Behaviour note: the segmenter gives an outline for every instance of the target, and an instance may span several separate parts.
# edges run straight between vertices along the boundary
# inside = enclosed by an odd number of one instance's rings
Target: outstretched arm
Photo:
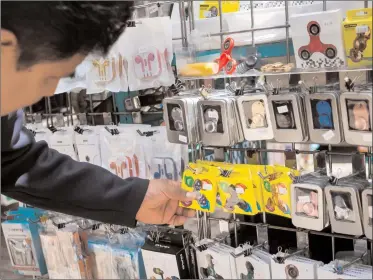
[[[149,184],[148,180],[136,178],[129,178],[124,180],[101,167],[86,163],[78,162],[48,147],[45,141],[35,142],[33,135],[22,125],[23,116],[21,109],[15,113],[1,118],[1,179],[1,193],[5,195],[36,207],[105,222],[128,226],[134,226],[136,222],[135,217],[142,203]]]

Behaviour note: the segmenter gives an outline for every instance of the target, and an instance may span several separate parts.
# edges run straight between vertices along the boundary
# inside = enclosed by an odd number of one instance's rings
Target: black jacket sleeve
[[[35,142],[33,135],[23,125],[23,112],[20,110],[1,119],[1,193],[5,195],[30,205],[44,209],[91,219],[102,222],[128,226],[136,225],[135,217],[147,190],[149,181],[137,178],[122,179],[103,168],[87,163],[78,162],[48,147],[45,141]]]

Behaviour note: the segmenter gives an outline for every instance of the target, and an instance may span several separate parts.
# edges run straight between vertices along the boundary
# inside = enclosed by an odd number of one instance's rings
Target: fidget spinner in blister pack
[[[372,187],[371,187],[364,189],[362,192],[362,201],[363,215],[363,219],[364,233],[366,237],[372,240],[372,213],[372,198],[373,196],[372,191]]]
[[[200,139],[203,144],[209,146],[230,146],[243,141],[243,133],[236,105],[236,98],[229,96],[224,97],[220,96],[209,99],[202,99],[197,102],[198,114],[198,120],[200,135]]]
[[[308,126],[309,130],[310,140],[317,143],[324,144],[337,144],[343,141],[343,134],[340,115],[339,112],[339,107],[340,101],[339,94],[334,92],[324,92],[322,93],[317,93],[307,94],[305,97],[305,105],[307,113]]]
[[[369,26],[367,25],[362,25],[360,26],[356,26],[356,37],[353,43],[353,48],[351,48],[349,52],[349,56],[352,61],[356,63],[361,61],[363,58],[363,53],[367,46],[367,41],[371,39],[371,31]]]
[[[300,47],[298,51],[298,54],[301,59],[306,60],[310,59],[313,53],[319,52],[326,56],[326,57],[330,59],[334,59],[336,57],[337,53],[337,49],[334,45],[330,44],[325,44],[321,42],[320,35],[321,28],[319,23],[316,21],[312,21],[308,23],[307,27],[307,31],[310,37],[310,42],[308,45]]]
[[[345,138],[347,143],[354,145],[372,146],[372,93],[368,91],[363,91],[359,92],[346,92],[342,93],[341,98],[341,109],[343,124]]]
[[[338,180],[337,185],[330,185],[326,186],[325,191],[329,216],[333,231],[339,233],[359,236],[363,234],[362,215],[362,210],[360,198],[360,192],[366,187],[370,185],[367,180],[355,178],[342,178]]]
[[[210,202],[206,196],[202,193],[200,192],[204,189],[208,190],[207,189],[206,185],[211,186],[212,184],[209,180],[205,179],[202,180],[198,179],[194,180],[190,178],[185,178],[186,182],[185,180],[186,185],[187,185],[193,188],[193,192],[199,192],[199,196],[198,197],[197,202],[201,210],[205,210],[207,211],[211,210],[211,207]],[[192,205],[192,202],[181,202],[182,206],[188,207]]]
[[[239,96],[237,99],[237,105],[243,129],[244,136],[246,140],[251,141],[264,140],[268,140],[273,138],[273,134],[272,125],[269,115],[268,100],[266,94],[262,93],[263,94],[255,94]]]
[[[329,215],[326,207],[325,190],[324,190],[329,181],[328,176],[314,176],[311,174],[307,174],[299,177],[291,186],[292,220],[293,226],[314,230],[322,230],[329,225]]]
[[[307,126],[306,117],[304,113],[303,95],[298,93],[293,93],[289,92],[287,93],[273,94],[268,97],[271,121],[273,123],[274,139],[279,142],[304,142],[308,140],[308,131]]]
[[[154,180],[155,179],[163,179],[176,180],[179,178],[178,173],[176,162],[172,158],[168,157],[156,157],[152,159],[152,161],[151,168]]]
[[[166,98],[163,100],[164,116],[164,120],[166,124],[167,130],[167,135],[169,142],[173,143],[184,144],[197,143],[199,139],[196,116],[197,114],[197,101],[201,98],[197,96],[176,96],[171,98]]]

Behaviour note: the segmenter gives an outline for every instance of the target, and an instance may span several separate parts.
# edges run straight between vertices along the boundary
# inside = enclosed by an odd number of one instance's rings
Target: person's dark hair
[[[127,21],[131,17],[133,5],[133,1],[21,1],[2,1],[1,6],[1,28],[13,32],[18,40],[19,50],[18,66],[22,68],[31,66],[42,61],[54,61],[69,58],[78,53],[87,54],[92,51],[97,51],[105,54],[124,30]]]

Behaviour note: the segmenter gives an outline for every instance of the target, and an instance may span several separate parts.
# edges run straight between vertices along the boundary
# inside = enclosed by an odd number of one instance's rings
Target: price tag
[[[347,210],[342,208],[338,206],[335,206],[334,211],[335,209],[335,211],[338,215],[339,216],[345,218],[348,216],[348,212]]]
[[[149,12],[150,14],[154,13],[158,11],[158,6],[157,5],[153,5],[149,7]]]
[[[307,203],[311,202],[310,197],[311,196],[299,196],[298,199],[299,202],[303,203]]]
[[[369,29],[367,25],[362,25],[364,26],[357,26],[356,29],[356,33],[365,33],[369,31]]]
[[[289,111],[287,106],[285,105],[277,107],[277,109],[278,113],[283,114],[283,113],[287,113]]]
[[[373,218],[372,210],[372,206],[368,206],[368,212],[369,218]]]
[[[229,232],[229,223],[226,221],[219,220],[219,228],[221,233],[225,232]]]
[[[205,11],[204,14],[205,19],[206,18],[210,18],[211,16],[211,11]]]
[[[331,130],[328,131],[323,134],[322,135],[323,138],[327,141],[331,139],[335,136],[335,133]]]
[[[187,137],[183,135],[179,135],[179,141],[183,143],[187,143]]]
[[[239,194],[243,194],[244,193],[244,189],[240,187],[236,188],[236,193]]]
[[[203,182],[202,188],[205,190],[212,190],[212,184],[209,184],[205,182]]]

